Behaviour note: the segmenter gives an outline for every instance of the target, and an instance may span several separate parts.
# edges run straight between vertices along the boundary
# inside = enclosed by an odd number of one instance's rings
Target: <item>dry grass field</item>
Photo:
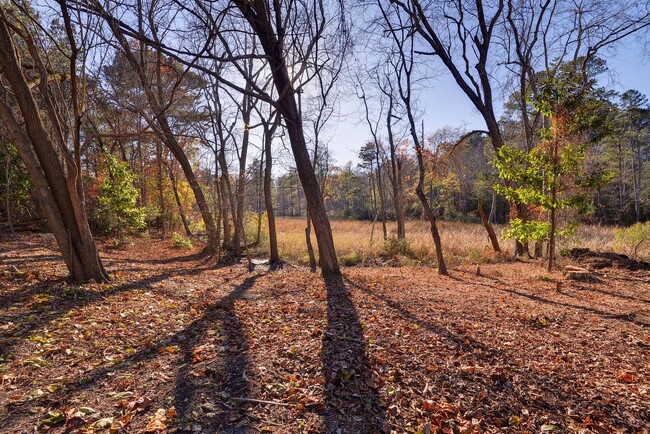
[[[389,241],[383,242],[381,222],[375,223],[373,236],[371,242],[372,223],[368,221],[355,221],[340,220],[331,222],[337,253],[344,265],[373,265],[388,262],[392,265],[407,265],[430,264],[435,261],[434,248],[427,221],[418,220],[406,221],[406,245],[395,240],[397,231],[395,222],[389,222],[387,226]],[[450,265],[491,262],[498,258],[492,253],[485,229],[479,224],[440,221],[440,229],[445,257]],[[304,218],[279,218],[277,223],[280,254],[285,259],[303,264],[308,263],[305,242],[304,230],[306,225]],[[559,249],[569,249],[575,247],[584,247],[594,250],[605,250],[616,251],[613,228],[609,227],[582,225],[573,237],[560,240]],[[501,239],[499,244],[506,253],[512,252],[513,241]],[[495,226],[495,231],[500,235],[504,226]],[[268,240],[264,240],[261,249],[268,250]],[[505,259],[511,255],[504,255]]]

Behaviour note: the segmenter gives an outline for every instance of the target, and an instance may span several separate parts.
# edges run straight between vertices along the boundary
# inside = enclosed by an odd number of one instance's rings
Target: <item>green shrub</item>
[[[362,253],[356,250],[353,251],[341,257],[340,262],[345,266],[354,266],[358,265],[363,262],[362,257]]]
[[[172,241],[172,247],[180,249],[190,249],[194,246],[193,245],[190,239],[178,233],[174,232],[171,237]]]
[[[145,220],[145,209],[137,206],[138,192],[134,185],[136,175],[130,171],[128,163],[118,160],[111,154],[107,152],[104,157],[110,174],[100,186],[99,208],[96,214],[104,233],[118,236],[144,229],[146,225]]]
[[[259,221],[258,218],[258,213],[253,211],[247,211],[244,215],[244,229],[246,237],[247,243],[251,243],[255,241],[257,236],[257,230]],[[260,243],[263,244],[266,242],[268,235],[268,228],[266,212],[262,212],[261,217]]]
[[[637,258],[647,253],[650,249],[650,222],[645,222],[643,223],[638,223],[626,228],[617,228],[614,230],[615,240],[615,247],[622,250],[633,258]]]
[[[384,241],[384,254],[389,257],[395,257],[399,255],[408,256],[409,252],[409,247],[407,241],[404,239],[401,240],[395,237],[390,237]]]

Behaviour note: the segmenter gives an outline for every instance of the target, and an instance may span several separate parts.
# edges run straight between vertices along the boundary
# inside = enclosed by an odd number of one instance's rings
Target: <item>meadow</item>
[[[380,222],[374,223],[374,232],[372,222],[366,221],[332,220],[331,224],[338,256],[343,265],[408,265],[431,264],[435,262],[435,254],[428,223],[422,220],[410,220],[406,222],[406,242],[399,242],[396,238],[397,230],[395,222],[387,222],[388,239],[384,241]],[[511,257],[514,241],[500,238],[500,245],[504,255],[495,255],[491,248],[484,228],[480,224],[440,221],[439,226],[446,260],[451,265],[493,262],[507,260]],[[277,219],[279,252],[284,259],[302,264],[308,264],[304,231],[306,224],[305,218],[295,218],[283,217]],[[584,225],[579,227],[572,237],[560,240],[559,247],[560,252],[576,247],[582,247],[600,251],[615,251],[621,253],[627,253],[615,242],[614,227],[591,225]],[[268,240],[263,238],[259,252],[268,251]],[[495,225],[494,229],[498,235],[502,234],[504,226]],[[312,232],[312,239],[315,244],[315,239]]]

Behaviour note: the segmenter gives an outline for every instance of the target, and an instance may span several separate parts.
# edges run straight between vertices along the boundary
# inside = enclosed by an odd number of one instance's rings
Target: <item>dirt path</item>
[[[70,285],[64,280],[65,270],[49,235],[22,233],[18,239],[0,238],[0,433],[32,432],[38,427],[55,432],[92,432],[113,427],[114,432],[252,433],[257,432],[307,433],[416,432],[649,432],[650,416],[650,273],[606,268],[596,283],[565,283],[558,294],[554,280],[560,275],[547,276],[539,265],[522,263],[483,265],[481,277],[468,267],[453,269],[451,278],[439,277],[430,268],[348,268],[341,279],[323,279],[290,266],[273,273],[236,266],[218,268],[193,251],[176,250],[155,239],[138,239],[125,250],[101,250],[114,281],[107,285]]]

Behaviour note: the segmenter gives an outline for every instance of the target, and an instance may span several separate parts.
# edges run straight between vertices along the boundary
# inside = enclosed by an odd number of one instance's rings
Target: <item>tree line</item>
[[[0,111],[3,160],[4,214],[9,225],[16,214],[40,215],[53,233],[74,280],[108,281],[93,235],[157,226],[165,237],[170,227],[180,222],[189,236],[192,220],[199,219],[209,251],[221,258],[242,256],[250,246],[245,221],[249,211],[265,212],[272,264],[279,262],[275,213],[305,216],[305,242],[313,270],[318,264],[324,273],[340,273],[329,218],[368,218],[380,223],[385,238],[387,219],[397,220],[397,238],[405,238],[405,218],[421,217],[429,221],[439,273],[447,274],[437,219],[480,219],[495,250],[501,250],[492,223],[510,221],[509,235],[516,240],[515,254],[539,254],[545,241],[551,269],[555,237],[570,229],[574,220],[587,217],[620,224],[647,219],[648,102],[640,93],[631,90],[620,95],[600,87],[597,77],[606,70],[604,55],[645,32],[650,21],[647,3],[623,1],[614,7],[598,0],[581,1],[447,0],[439,2],[367,0],[355,2],[256,0],[168,2],[157,0],[112,1],[60,0],[43,9],[24,2],[3,0],[0,4]],[[449,75],[483,119],[486,128],[470,131],[452,127],[431,133],[424,123],[422,94],[443,74]],[[358,105],[358,118],[368,131],[368,143],[359,144],[359,166],[334,167],[329,150],[329,130],[337,121],[341,102],[353,99]]]

